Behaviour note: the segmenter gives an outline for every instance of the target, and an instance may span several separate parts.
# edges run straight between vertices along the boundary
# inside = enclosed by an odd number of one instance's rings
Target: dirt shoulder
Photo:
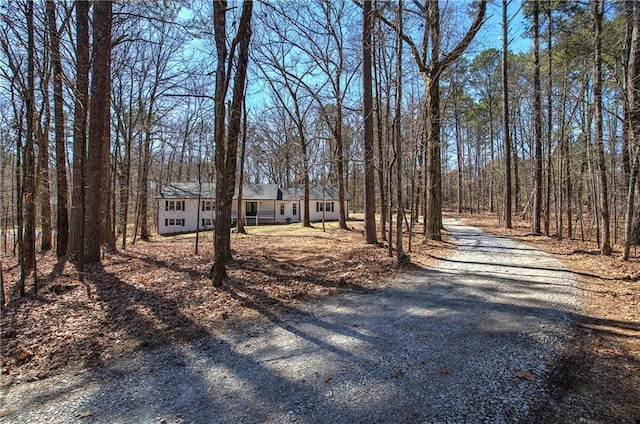
[[[589,411],[595,422],[640,423],[640,252],[633,252],[631,260],[623,262],[619,248],[609,257],[599,256],[595,242],[584,242],[574,239],[558,241],[557,237],[532,236],[527,222],[517,222],[512,230],[503,229],[494,216],[478,215],[464,215],[465,221],[490,233],[521,241],[553,254],[574,272],[579,282],[578,299],[580,311],[575,318],[570,349],[557,365],[552,383],[555,396],[554,405],[541,405],[539,412],[542,421],[571,423],[584,411]]]

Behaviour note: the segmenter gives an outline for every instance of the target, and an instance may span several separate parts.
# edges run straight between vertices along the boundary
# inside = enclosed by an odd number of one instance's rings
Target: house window
[[[185,201],[180,201],[169,200],[165,201],[165,210],[168,211],[184,211],[185,209]]]
[[[280,215],[285,215],[285,204],[283,203],[281,204],[280,205]]]
[[[294,203],[292,205],[292,214],[293,216],[297,216],[297,205],[298,204]]]
[[[334,212],[334,202],[326,202],[326,204],[323,202],[316,202],[316,212],[324,212],[322,211],[329,212]]]
[[[185,219],[183,218],[177,219],[171,218],[167,218],[169,219],[165,219],[165,225],[166,227],[179,226],[185,226]]]
[[[210,218],[204,218],[200,221],[202,221],[202,227],[212,227],[212,219]]]
[[[202,201],[201,204],[201,211],[211,211],[212,209],[212,201]]]

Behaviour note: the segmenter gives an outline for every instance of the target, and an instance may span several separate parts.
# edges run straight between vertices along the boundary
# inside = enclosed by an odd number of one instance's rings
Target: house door
[[[257,215],[258,211],[258,202],[246,202],[245,205],[246,205],[246,209],[245,216],[250,217],[254,217]]]
[[[257,219],[258,209],[258,202],[246,202],[245,205],[245,221],[247,225],[258,225]]]

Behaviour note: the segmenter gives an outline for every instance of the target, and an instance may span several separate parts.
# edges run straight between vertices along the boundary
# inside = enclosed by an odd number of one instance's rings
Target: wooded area
[[[231,203],[241,169],[246,182],[304,186],[307,212],[310,184],[333,185],[339,190],[340,228],[347,229],[345,198],[356,212],[365,212],[365,243],[385,242],[400,263],[409,261],[401,235],[422,220],[424,240],[441,238],[443,208],[470,213],[491,212],[510,228],[514,219],[528,221],[534,234],[591,241],[604,256],[618,248],[627,260],[640,240],[639,190],[640,150],[640,6],[634,1],[514,1],[424,2],[330,1],[264,2],[42,1],[14,0],[0,5],[0,103],[4,112],[0,118],[0,221],[2,257],[18,257],[21,269],[19,294],[38,289],[37,252],[54,249],[60,260],[75,263],[82,281],[84,263],[99,262],[103,254],[149,238],[157,220],[155,196],[169,182],[216,182],[216,227],[211,277],[215,286],[224,285],[226,261],[230,260]]]

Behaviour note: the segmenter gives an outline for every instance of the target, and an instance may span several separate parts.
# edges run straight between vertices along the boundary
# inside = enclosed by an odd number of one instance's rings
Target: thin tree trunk
[[[40,207],[40,213],[36,225],[40,223],[41,241],[41,251],[47,251],[52,249],[52,221],[51,192],[48,163],[49,159],[48,123],[43,128],[38,124],[35,130],[38,149],[36,177],[36,189],[39,193],[37,203]]]
[[[454,96],[454,104],[453,108],[455,131],[457,159],[457,213],[461,214],[463,210],[462,200],[463,198],[462,179],[463,167],[463,152],[462,141],[460,132],[460,128],[458,104],[458,98],[457,87]]]
[[[120,211],[122,243],[121,244],[122,249],[126,249],[128,232],[128,223],[129,209],[131,174],[131,154],[133,134],[132,135],[133,126],[131,121],[128,126],[128,133],[124,137],[125,149],[120,180]]]
[[[53,89],[54,111],[55,135],[57,204],[56,241],[56,255],[60,257],[66,254],[68,242],[69,230],[67,203],[68,203],[68,185],[67,180],[64,117],[64,106],[62,85],[63,75],[60,54],[60,37],[56,22],[55,3],[51,0],[46,1],[46,8],[48,20],[51,53],[53,72]]]
[[[378,180],[380,199],[380,216],[381,220],[380,224],[381,236],[381,241],[386,241],[387,237],[386,231],[387,215],[386,183],[385,172],[386,167],[384,151],[384,133],[382,116],[381,81],[381,71],[376,55],[380,48],[378,42],[372,52],[375,79],[376,97],[375,99],[376,103],[375,112],[376,110],[376,128],[378,167]],[[375,32],[380,34],[380,31]]]
[[[35,229],[36,207],[35,164],[34,141],[35,124],[34,85],[35,76],[34,65],[34,53],[35,49],[33,17],[33,2],[27,2],[26,16],[28,35],[27,58],[27,89],[25,102],[26,114],[26,138],[24,150],[24,170],[23,174],[24,180],[22,185],[24,200],[24,234],[21,249],[21,270],[20,285],[21,295],[24,295],[25,280],[31,271],[34,276],[34,291],[37,291],[35,245],[36,233]]]
[[[16,143],[16,173],[15,177],[16,193],[17,239],[14,244],[13,253],[15,257],[17,244],[18,248],[18,259],[20,266],[20,277],[18,283],[17,288],[21,296],[25,296],[25,287],[26,269],[24,263],[24,190],[23,183],[24,185],[23,150],[22,140],[24,112],[21,108],[19,113],[16,106],[15,90],[11,90],[11,94],[14,111],[14,119],[20,123],[17,128]]]
[[[89,102],[88,98],[89,76],[89,3],[83,0],[77,0],[75,4],[76,20],[76,86],[74,108],[73,148],[73,182],[71,203],[69,245],[66,253],[76,257],[81,282],[83,278],[85,247],[84,234],[85,228],[84,224],[85,214],[85,196],[84,189],[86,181],[85,163],[86,157],[87,109]]]
[[[533,0],[533,22],[534,44],[534,59],[533,80],[534,88],[533,92],[534,98],[534,164],[534,196],[532,214],[532,234],[541,234],[542,185],[542,133],[541,110],[542,108],[541,101],[540,66],[539,39],[539,0]]]
[[[139,177],[138,185],[139,189],[139,220],[140,236],[141,240],[148,241],[151,235],[148,223],[148,213],[149,203],[148,201],[149,171],[151,160],[151,129],[147,128],[144,135],[142,162],[142,171]],[[147,123],[147,125],[150,125],[150,118],[152,114],[151,110],[152,106],[150,106]]]
[[[630,247],[634,241],[634,217],[636,213],[636,186],[640,168],[640,10],[633,10],[639,6],[627,1],[627,33],[630,33],[628,44],[628,58],[626,66],[626,95],[628,107],[628,134],[627,147],[629,155],[629,174],[627,190],[627,207],[625,213],[625,237],[623,259],[628,261],[630,254]]]
[[[397,28],[396,65],[396,94],[395,117],[394,130],[395,128],[395,140],[394,153],[396,164],[396,201],[397,205],[396,224],[396,258],[397,264],[401,265],[408,262],[408,257],[403,250],[402,222],[404,214],[404,207],[402,191],[402,175],[403,171],[402,166],[402,148],[403,144],[401,124],[402,102],[402,39],[399,34],[403,33],[402,11],[403,7],[403,0],[398,0]]]
[[[545,170],[546,174],[545,203],[544,228],[544,234],[549,237],[550,229],[550,217],[551,203],[552,181],[552,131],[553,127],[552,116],[553,107],[552,100],[552,90],[553,86],[552,77],[552,16],[550,4],[546,6],[548,24],[547,45],[547,123],[546,146],[546,163]]]
[[[516,214],[520,213],[520,194],[521,190],[520,183],[519,164],[518,155],[518,141],[516,136],[517,132],[514,127],[513,150],[514,186],[514,206]],[[520,115],[520,105],[518,105],[517,110],[518,115]],[[518,122],[517,121],[514,116],[514,121]],[[514,126],[517,127],[517,125]]]
[[[612,250],[610,236],[610,224],[607,173],[604,150],[603,131],[602,80],[602,50],[601,27],[604,3],[603,5],[603,0],[592,0],[593,23],[594,37],[594,51],[595,55],[594,68],[594,81],[593,88],[594,92],[595,116],[594,115],[596,156],[597,160],[600,200],[599,215],[600,219],[599,226],[600,242],[601,255],[611,255]]]
[[[363,3],[363,33],[362,38],[363,60],[363,92],[364,136],[364,157],[365,177],[364,181],[365,189],[364,201],[365,205],[365,241],[368,245],[377,243],[377,238],[375,216],[375,187],[373,113],[372,76],[372,40],[371,31],[372,25],[371,0],[365,0]]]
[[[243,126],[241,147],[239,163],[238,191],[237,206],[237,221],[236,228],[239,233],[246,234],[246,230],[244,226],[242,206],[244,177],[244,165],[246,149],[247,133],[247,122],[246,97],[243,100]]]
[[[502,78],[503,100],[503,126],[504,148],[505,167],[504,180],[505,187],[504,210],[505,226],[508,230],[512,228],[512,205],[511,158],[511,146],[509,120],[508,78],[508,21],[507,10],[508,0],[502,0],[502,31],[503,29],[502,45],[503,49],[502,54]]]

